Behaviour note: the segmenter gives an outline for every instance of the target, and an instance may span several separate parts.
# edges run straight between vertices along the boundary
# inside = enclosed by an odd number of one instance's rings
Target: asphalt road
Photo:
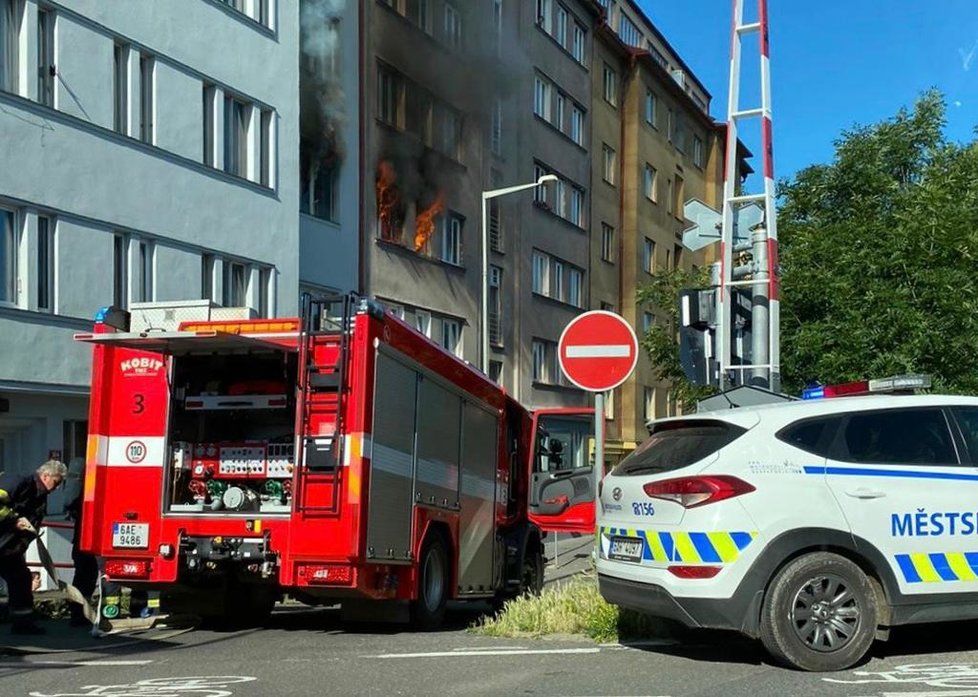
[[[342,625],[337,610],[303,610],[278,611],[266,628],[227,633],[199,630],[162,640],[83,652],[0,656],[0,695],[120,697],[266,697],[270,695],[618,695],[818,695],[938,697],[978,696],[978,623],[932,626],[895,632],[892,642],[876,645],[872,658],[857,669],[838,674],[806,674],[773,667],[755,644],[730,635],[694,634],[681,643],[670,639],[639,646],[599,645],[571,638],[543,640],[497,640],[464,631],[473,614],[454,612],[447,630],[421,634],[390,627]]]

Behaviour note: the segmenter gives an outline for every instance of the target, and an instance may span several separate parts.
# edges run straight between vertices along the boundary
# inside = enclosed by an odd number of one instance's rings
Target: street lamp
[[[491,199],[539,187],[551,182],[555,182],[560,179],[554,174],[548,174],[542,176],[534,183],[515,186],[482,192],[482,301],[480,325],[481,335],[481,370],[488,376],[489,372],[489,342],[488,319],[488,299],[489,295],[488,278],[489,265],[487,220],[488,216],[488,203]]]

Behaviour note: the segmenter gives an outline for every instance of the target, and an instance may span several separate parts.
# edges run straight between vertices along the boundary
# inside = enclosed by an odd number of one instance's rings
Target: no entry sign
[[[638,360],[638,340],[630,325],[620,315],[605,311],[592,311],[580,315],[569,323],[562,333],[558,348],[560,367],[569,380],[578,387],[593,392],[604,392],[620,385],[630,376]]]

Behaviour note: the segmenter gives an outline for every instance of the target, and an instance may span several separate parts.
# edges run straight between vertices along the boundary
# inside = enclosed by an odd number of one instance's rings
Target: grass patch
[[[505,637],[538,637],[557,634],[583,635],[599,642],[613,642],[625,639],[645,638],[662,635],[664,625],[656,619],[609,604],[601,597],[594,574],[584,574],[564,583],[545,588],[540,596],[522,596],[507,602],[497,615],[480,619],[472,626],[472,631],[490,636]]]

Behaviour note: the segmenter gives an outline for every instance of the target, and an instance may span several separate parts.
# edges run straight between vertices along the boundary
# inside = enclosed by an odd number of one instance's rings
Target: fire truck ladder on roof
[[[344,454],[344,426],[343,419],[346,402],[350,343],[354,314],[359,298],[352,294],[312,299],[308,294],[303,297],[299,361],[299,407],[297,411],[299,445],[296,455],[297,478],[296,507],[298,512],[325,514],[338,513],[340,483]],[[305,501],[309,484],[331,484],[332,496],[328,505],[310,505]],[[314,414],[325,417],[331,410],[335,416],[333,434],[310,433]],[[336,337],[335,360],[320,363],[331,346],[329,340],[316,351],[316,337]]]
[[[731,387],[731,377],[734,384],[750,384],[776,391],[780,388],[779,331],[779,271],[773,163],[769,34],[767,0],[758,0],[757,22],[744,23],[745,0],[733,0],[733,15],[723,209],[722,209],[720,303],[720,326],[717,334],[720,381],[721,388]],[[739,167],[738,151],[740,121],[759,117],[763,155],[764,193],[740,195],[738,191]],[[759,34],[761,104],[759,108],[740,110],[741,64],[744,37],[755,33]],[[734,291],[739,288],[751,289],[751,360],[735,365],[732,360]],[[749,250],[753,258],[750,265],[734,269],[735,241],[734,234],[737,211],[742,205],[762,205],[764,213],[763,222],[750,231]]]

